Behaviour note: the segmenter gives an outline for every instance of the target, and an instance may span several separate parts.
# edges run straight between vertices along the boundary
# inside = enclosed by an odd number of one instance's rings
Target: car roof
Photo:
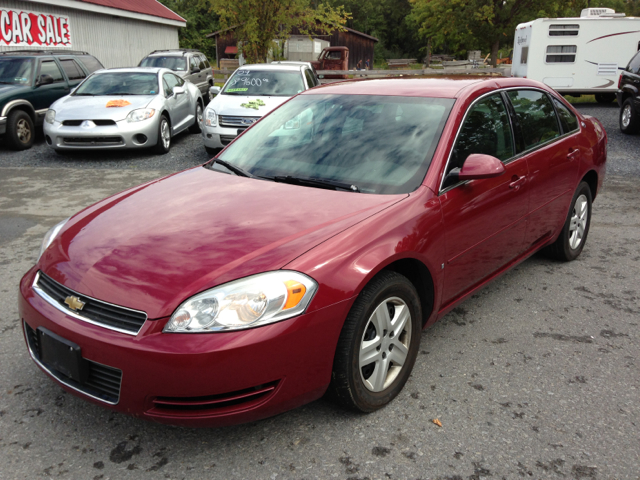
[[[133,73],[139,72],[154,73],[158,73],[162,71],[165,71],[169,73],[176,73],[171,70],[166,68],[160,67],[118,67],[116,68],[102,69],[95,72],[105,73],[110,72]]]
[[[379,95],[417,97],[448,98],[458,98],[463,94],[468,95],[477,90],[487,90],[519,86],[549,89],[539,82],[521,78],[510,78],[470,76],[463,77],[413,78],[356,79],[327,84],[305,91],[302,95],[334,94],[355,95]]]
[[[0,52],[0,56],[32,57],[33,56],[64,56],[87,55],[92,55],[87,52],[81,51],[68,51],[60,50],[62,51],[39,50],[14,50],[8,51]]]
[[[199,54],[202,53],[198,50],[192,49],[173,49],[169,50],[160,50],[154,51],[148,54],[147,57],[156,56],[184,56],[189,53]]]
[[[272,70],[277,70],[300,71],[303,65],[299,64],[272,64],[246,64],[238,68],[240,70],[259,70],[263,71]]]

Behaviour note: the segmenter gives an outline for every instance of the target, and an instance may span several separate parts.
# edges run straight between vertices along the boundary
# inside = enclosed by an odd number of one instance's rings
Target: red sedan
[[[442,79],[349,81],[321,87],[300,94],[252,126],[209,163],[127,190],[93,205],[54,227],[45,237],[37,264],[20,281],[20,311],[28,349],[35,363],[68,391],[105,407],[155,421],[192,426],[220,426],[264,418],[317,399],[329,389],[343,406],[368,413],[389,403],[403,387],[416,360],[421,332],[482,286],[542,248],[558,260],[574,260],[587,242],[592,204],[604,179],[607,136],[597,119],[581,115],[552,90],[532,80],[492,79]]]

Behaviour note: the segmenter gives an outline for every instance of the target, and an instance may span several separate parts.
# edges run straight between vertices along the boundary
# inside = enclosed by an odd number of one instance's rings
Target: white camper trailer
[[[627,17],[608,8],[589,8],[582,10],[580,18],[544,18],[521,24],[516,27],[512,62],[512,76],[527,78],[540,81],[563,94],[596,94],[596,99],[601,102],[609,102],[614,100],[619,78],[619,71],[625,68],[632,57],[640,48],[640,18]]]

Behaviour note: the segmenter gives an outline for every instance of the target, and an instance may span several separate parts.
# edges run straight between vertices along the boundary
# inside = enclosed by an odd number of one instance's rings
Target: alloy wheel
[[[25,119],[20,119],[16,125],[16,134],[18,138],[21,143],[26,144],[31,140],[32,131],[28,123]]]
[[[202,127],[203,125],[203,111],[202,106],[198,102],[196,109],[196,120],[199,126]]]
[[[408,355],[411,338],[411,314],[408,306],[403,300],[397,297],[392,297],[385,300],[378,305],[368,320],[360,345],[359,354],[359,369],[362,380],[366,388],[373,392],[381,392],[390,386],[398,376],[404,365]]]
[[[161,135],[164,148],[167,149],[169,148],[171,139],[169,127],[168,123],[166,119],[162,119],[161,130]]]
[[[587,225],[588,215],[588,200],[584,194],[578,197],[574,205],[569,227],[569,245],[572,250],[578,249],[583,239]]]
[[[622,112],[622,116],[621,118],[623,127],[626,128],[629,126],[631,119],[631,106],[629,105],[625,105]]]

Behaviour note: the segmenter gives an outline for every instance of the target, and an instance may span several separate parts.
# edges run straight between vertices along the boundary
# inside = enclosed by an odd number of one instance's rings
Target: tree
[[[290,36],[292,28],[296,27],[304,35],[329,33],[338,29],[342,29],[350,15],[346,12],[343,6],[333,8],[322,3],[313,8],[309,0],[210,0],[213,10],[219,17],[222,28],[234,27],[235,38],[241,43],[240,49],[248,62],[265,62],[275,40],[285,40]]]
[[[211,6],[208,0],[160,0],[165,6],[184,18],[187,22],[186,27],[179,29],[179,43],[181,48],[191,48],[196,49],[204,53],[210,61],[216,60],[215,43],[210,39],[206,38],[206,34],[213,32],[219,29],[219,20],[217,15],[212,11]]]

